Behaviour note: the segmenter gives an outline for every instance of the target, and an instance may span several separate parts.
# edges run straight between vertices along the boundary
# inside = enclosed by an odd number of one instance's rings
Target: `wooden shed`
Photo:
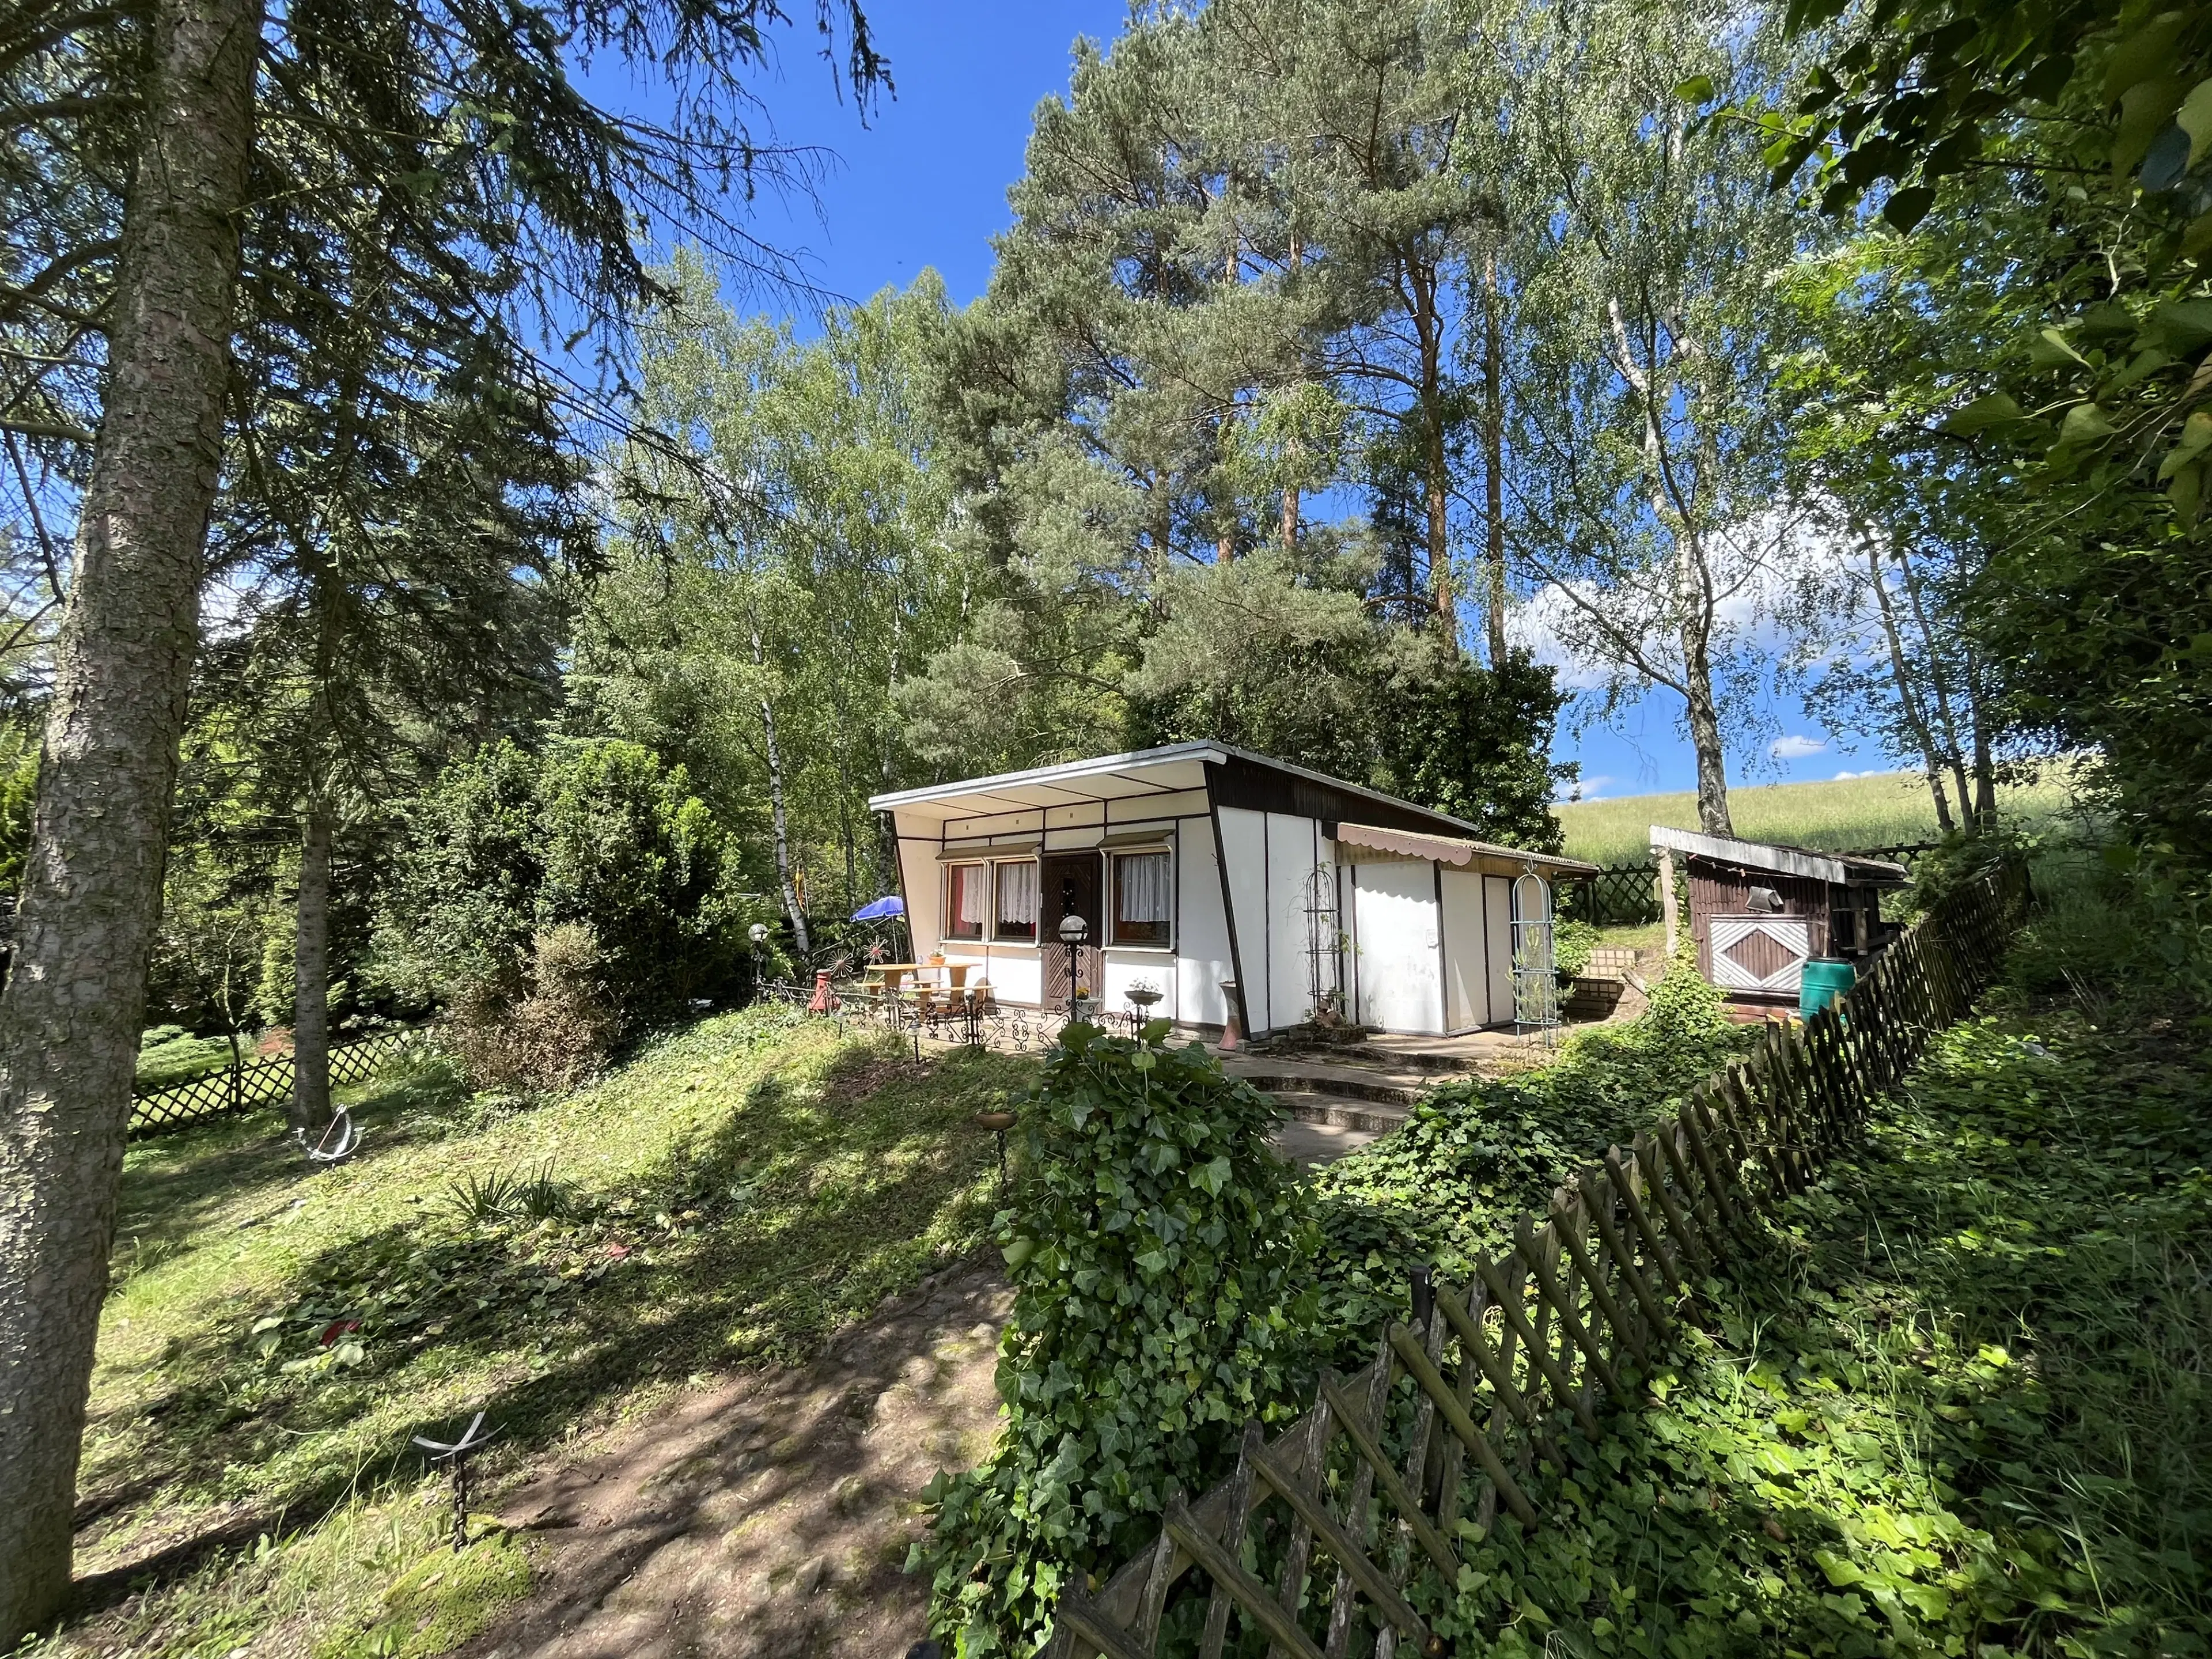
[[[1905,867],[1884,860],[1717,836],[1654,825],[1650,831],[1671,936],[1677,923],[1673,873],[1676,863],[1682,866],[1690,896],[1690,925],[1699,971],[1740,1009],[1754,1015],[1797,1004],[1806,960],[1837,957],[1864,965],[1895,929],[1880,918],[1880,895],[1907,883]]]

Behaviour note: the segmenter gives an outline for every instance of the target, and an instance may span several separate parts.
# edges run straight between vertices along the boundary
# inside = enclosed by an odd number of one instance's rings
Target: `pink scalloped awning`
[[[1432,860],[1455,866],[1468,866],[1479,858],[1509,861],[1560,873],[1594,872],[1595,867],[1583,861],[1466,839],[1341,822],[1335,830],[1338,842],[1406,857]]]

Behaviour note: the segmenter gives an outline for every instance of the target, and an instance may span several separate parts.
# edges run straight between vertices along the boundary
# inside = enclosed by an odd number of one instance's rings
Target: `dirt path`
[[[1000,1404],[992,1385],[997,1337],[1011,1296],[1000,1277],[982,1265],[954,1268],[884,1308],[809,1368],[751,1374],[684,1401],[653,1421],[623,1425],[515,1493],[501,1508],[503,1520],[530,1530],[540,1589],[461,1651],[471,1659],[744,1659],[834,1654],[843,1659],[898,1659],[922,1633],[927,1584],[900,1570],[922,1523],[916,1496],[939,1468],[968,1468],[988,1450]]]

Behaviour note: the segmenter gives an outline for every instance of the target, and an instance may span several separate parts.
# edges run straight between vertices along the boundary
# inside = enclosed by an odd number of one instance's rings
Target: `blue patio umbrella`
[[[883,896],[864,906],[854,914],[852,919],[856,921],[867,921],[902,916],[904,909],[902,899],[896,895]]]

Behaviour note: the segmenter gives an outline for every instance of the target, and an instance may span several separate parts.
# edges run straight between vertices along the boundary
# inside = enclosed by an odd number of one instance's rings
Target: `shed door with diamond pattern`
[[[1716,915],[1710,919],[1713,982],[1723,989],[1796,994],[1800,990],[1803,964],[1811,953],[1811,924],[1809,919],[1773,915],[1740,916]]]

